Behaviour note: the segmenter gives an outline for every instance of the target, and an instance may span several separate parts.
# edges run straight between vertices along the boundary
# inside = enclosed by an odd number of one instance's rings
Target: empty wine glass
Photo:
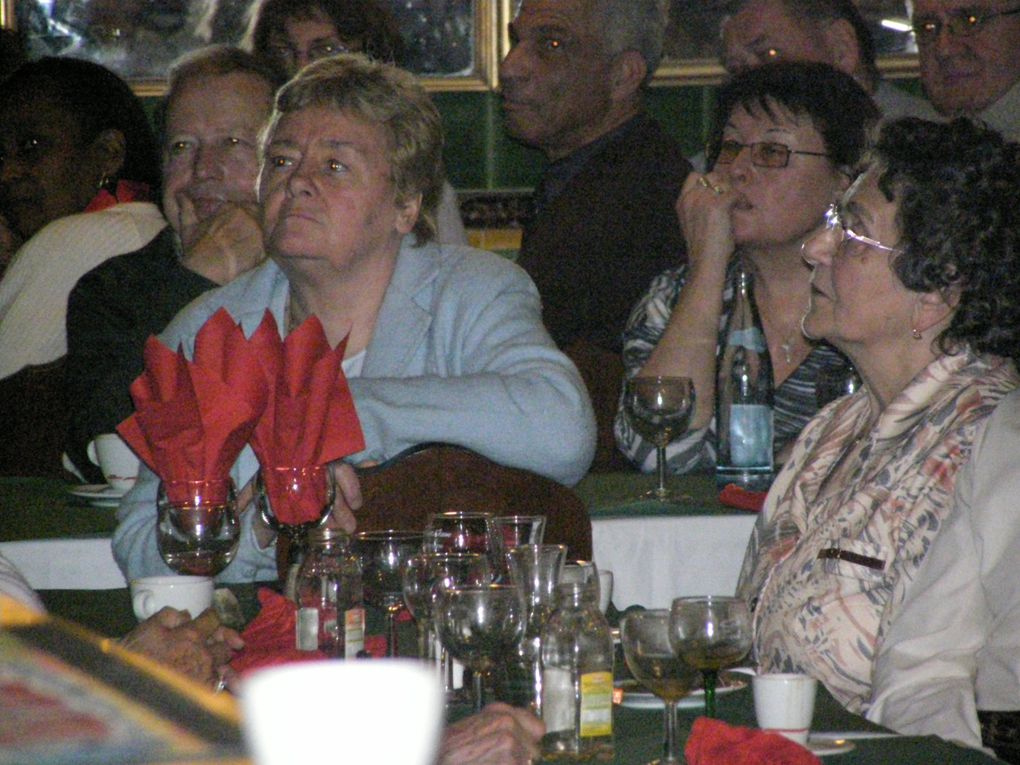
[[[237,552],[240,529],[233,483],[230,478],[202,480],[168,480],[160,483],[157,499],[157,543],[160,554],[168,566],[179,573],[214,577],[231,562]]]
[[[508,562],[506,556],[508,551],[517,546],[542,544],[546,521],[546,517],[542,515],[511,515],[492,517],[489,521],[488,531],[492,548],[492,555],[498,581],[505,581],[509,574]]]
[[[435,660],[434,641],[434,631],[432,625],[433,606],[440,589],[463,584],[488,584],[491,577],[488,557],[477,553],[438,553],[418,552],[409,558],[402,572],[403,593],[405,604],[417,624],[419,657],[426,660]]]
[[[663,502],[689,501],[689,497],[671,492],[666,486],[666,446],[687,429],[694,406],[695,394],[693,383],[689,377],[639,377],[630,378],[626,383],[624,403],[631,424],[638,433],[656,446],[657,487],[641,496]]]
[[[424,549],[431,552],[473,552],[491,554],[492,544],[489,536],[488,525],[492,515],[485,512],[455,511],[432,513],[426,526],[425,533]]]
[[[450,588],[441,593],[436,604],[435,618],[441,643],[451,655],[473,671],[475,712],[480,711],[484,705],[484,681],[496,664],[514,652],[524,632],[526,608],[520,589],[504,583]]]
[[[648,765],[686,762],[678,746],[677,725],[677,703],[688,694],[698,680],[698,671],[683,660],[673,646],[671,639],[671,615],[669,609],[636,611],[627,614],[621,622],[621,642],[626,663],[635,679],[665,703],[664,722],[665,736],[664,757],[651,761]]]
[[[741,598],[717,596],[680,597],[673,601],[671,611],[671,635],[676,649],[684,662],[702,671],[704,682],[706,717],[716,717],[715,690],[719,670],[737,663],[747,654],[751,646],[751,618],[746,602]]]
[[[423,533],[389,529],[378,531],[365,531],[356,533],[354,539],[354,550],[360,556],[363,572],[364,592],[366,603],[384,610],[386,626],[386,656],[394,656],[398,654],[395,617],[404,604],[403,587],[403,569],[409,559],[422,548]]]
[[[567,549],[566,545],[552,545],[528,544],[514,547],[507,552],[511,583],[519,587],[525,599],[527,610],[525,633],[519,648],[520,655],[529,668],[533,711],[541,717],[542,680],[540,642],[541,633],[554,607],[556,586],[559,582]]]

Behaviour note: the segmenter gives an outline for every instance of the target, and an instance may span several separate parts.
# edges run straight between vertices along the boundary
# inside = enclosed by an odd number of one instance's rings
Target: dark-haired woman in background
[[[804,671],[822,681],[835,698],[854,712],[864,712],[871,698],[875,658],[899,618],[928,550],[937,545],[953,505],[955,481],[998,402],[1020,383],[1013,361],[1020,357],[1020,221],[1016,201],[1020,178],[1017,145],[1005,143],[999,134],[963,120],[940,124],[909,118],[885,124],[855,183],[827,215],[827,222],[805,245],[805,259],[811,266],[811,304],[804,321],[804,332],[827,341],[850,357],[865,387],[822,410],[806,427],[771,489],[751,539],[738,590],[755,608],[754,648],[762,672]],[[961,580],[939,580],[937,588],[949,598]],[[958,626],[955,609],[948,620]],[[907,706],[918,698],[908,692]],[[1007,585],[1015,589],[1015,572]]]
[[[98,64],[70,58],[47,58],[25,64],[0,86],[0,214],[20,244],[0,284],[0,380],[28,366],[52,362],[66,353],[65,320],[67,296],[81,275],[110,257],[137,249],[147,243],[167,224],[152,202],[159,185],[159,153],[147,118],[139,100],[119,77]]]
[[[285,79],[293,76],[300,69],[312,61],[346,52],[362,53],[378,61],[403,65],[405,47],[394,17],[374,0],[265,0],[259,9],[251,34],[252,52],[281,72]],[[460,214],[455,191],[448,182],[444,182],[437,212],[437,240],[442,244],[467,244],[467,237]]]
[[[60,459],[66,426],[62,366],[66,350],[65,318],[68,295],[80,277],[98,264],[118,254],[135,251],[150,241],[167,224],[153,202],[159,186],[159,152],[143,107],[126,83],[101,65],[71,58],[45,58],[23,65],[0,85],[0,224],[17,247],[0,283],[0,422],[4,422],[5,438],[0,440],[0,474],[61,474]]]
[[[677,474],[715,466],[714,413],[716,359],[726,338],[720,337],[730,314],[739,263],[750,271],[755,281],[754,297],[771,357],[775,389],[775,449],[787,448],[816,410],[815,384],[820,368],[840,360],[833,348],[804,339],[799,326],[809,297],[809,274],[801,258],[801,244],[817,225],[829,203],[849,185],[851,171],[866,146],[868,132],[879,113],[870,98],[850,76],[818,63],[779,63],[756,68],[736,76],[719,91],[713,131],[714,152],[708,157],[715,167],[705,176],[689,175],[676,206],[687,243],[688,263],[659,275],[633,311],[624,334],[624,358],[627,376],[646,375],[685,376],[693,379],[697,395],[690,430],[667,447],[668,468]],[[621,408],[615,422],[616,441],[624,454],[644,470],[655,468],[655,448],[630,425],[626,411]]]

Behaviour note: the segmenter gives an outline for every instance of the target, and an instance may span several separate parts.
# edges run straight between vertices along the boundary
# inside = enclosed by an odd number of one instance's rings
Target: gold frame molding
[[[509,0],[472,0],[475,20],[474,29],[474,53],[473,70],[471,74],[433,77],[423,76],[421,80],[428,91],[486,91],[494,89],[497,83],[497,69],[500,52],[498,41],[501,5],[504,1],[509,8]],[[166,84],[164,79],[129,79],[132,89],[141,97],[161,96],[165,91]],[[15,26],[14,0],[0,0],[0,27],[8,28]]]
[[[661,63],[651,83],[653,87],[711,85],[720,84],[725,78],[725,71],[718,61],[710,59],[678,59],[664,58]],[[878,57],[878,67],[884,76],[892,79],[917,77],[919,73],[917,54],[890,54]],[[492,70],[494,86],[498,85],[498,62],[509,49],[508,25],[512,17],[512,7],[515,0],[499,0],[500,7],[498,37],[498,55]]]

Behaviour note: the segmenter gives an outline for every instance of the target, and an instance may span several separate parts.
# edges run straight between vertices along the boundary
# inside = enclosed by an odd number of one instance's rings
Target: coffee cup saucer
[[[115,506],[119,504],[119,500],[126,492],[125,490],[117,489],[107,484],[82,484],[72,486],[68,489],[69,493],[73,496],[87,500],[91,504],[99,506]]]

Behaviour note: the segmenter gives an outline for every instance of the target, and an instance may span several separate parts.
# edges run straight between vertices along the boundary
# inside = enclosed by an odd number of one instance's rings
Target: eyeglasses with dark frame
[[[930,42],[936,40],[944,27],[953,37],[965,37],[973,35],[979,32],[987,22],[996,18],[1014,15],[1020,13],[1020,7],[999,11],[963,8],[947,11],[945,21],[935,16],[914,17],[912,28],[918,41]]]
[[[720,142],[717,146],[717,156],[714,164],[729,164],[735,161],[744,148],[749,148],[751,161],[754,166],[769,168],[782,168],[788,166],[790,154],[824,157],[830,157],[828,153],[798,150],[794,150],[783,144],[774,142],[757,142],[746,144],[732,139],[728,139]],[[712,153],[711,147],[706,152],[710,157]]]
[[[899,254],[903,252],[901,248],[890,246],[872,238],[857,233],[847,226],[843,220],[836,204],[831,204],[824,215],[824,225],[826,232],[833,232],[840,236],[839,247],[841,251],[847,242],[852,241],[892,254]]]

